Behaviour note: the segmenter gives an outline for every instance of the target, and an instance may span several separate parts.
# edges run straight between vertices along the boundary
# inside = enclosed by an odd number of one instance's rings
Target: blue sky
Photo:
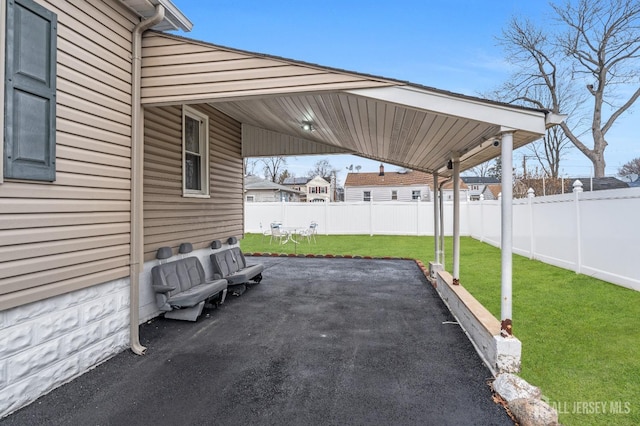
[[[393,2],[343,1],[302,2],[285,0],[277,1],[212,1],[174,0],[174,4],[195,24],[193,30],[185,36],[229,47],[269,54],[365,73],[403,80],[464,94],[478,96],[495,88],[508,78],[510,69],[496,40],[512,15],[523,16],[549,27],[555,25],[548,2],[516,0],[483,1],[475,0],[397,0]],[[637,117],[640,105],[635,105],[636,115],[626,114],[608,134],[609,145],[605,153],[608,175],[614,175],[622,164],[640,155],[638,140],[640,121]],[[341,156],[288,158],[287,168],[297,176],[304,176],[318,159],[325,158],[341,172],[340,181],[344,179],[346,165],[362,165],[362,171],[377,171],[379,163],[357,157]],[[591,175],[591,162],[574,148],[560,166],[566,175]],[[514,161],[520,165],[521,155],[515,152]]]

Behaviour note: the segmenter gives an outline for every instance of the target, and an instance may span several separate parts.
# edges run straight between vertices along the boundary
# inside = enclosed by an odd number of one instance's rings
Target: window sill
[[[207,199],[211,198],[209,194],[188,193],[187,193],[184,193],[182,194],[183,198],[196,198]]]

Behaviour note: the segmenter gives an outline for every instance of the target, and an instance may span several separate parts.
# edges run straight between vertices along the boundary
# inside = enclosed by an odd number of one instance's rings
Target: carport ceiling
[[[478,116],[484,111],[476,111],[473,118],[430,110],[367,96],[370,89],[352,91],[283,96],[215,103],[215,107],[241,122],[252,127],[251,132],[243,132],[243,143],[247,156],[295,155],[323,153],[323,145],[326,153],[343,152],[427,172],[439,171],[442,176],[449,176],[452,172],[446,168],[446,163],[457,152],[462,158],[462,170],[469,168],[500,155],[500,147],[493,144],[505,127],[510,128],[527,120],[517,119],[508,126],[501,126],[499,119],[492,122],[482,121]],[[530,124],[528,130],[517,129],[514,134],[514,148],[520,147],[541,137],[539,131],[544,132],[544,113],[535,110],[538,121],[538,131]],[[505,108],[496,104],[480,105],[480,109],[493,109],[492,113],[496,117],[505,112]],[[313,123],[314,131],[310,132],[302,128],[303,122]],[[469,103],[473,108],[475,103],[468,99],[456,101]],[[373,89],[383,93],[394,88]]]

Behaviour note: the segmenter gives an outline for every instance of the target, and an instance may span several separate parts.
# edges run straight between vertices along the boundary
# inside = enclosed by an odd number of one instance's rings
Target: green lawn
[[[544,396],[559,410],[560,422],[566,425],[640,425],[640,293],[522,257],[514,255],[513,272],[513,311],[514,333],[523,343],[522,377],[542,389]],[[426,264],[433,258],[433,238],[405,236],[318,236],[315,244],[269,244],[269,238],[258,234],[247,234],[240,244],[244,252],[290,253],[405,257],[419,259]],[[500,250],[470,238],[461,238],[461,283],[486,307],[499,319],[500,315]],[[446,251],[449,271],[452,250],[451,239],[446,239]],[[604,402],[605,414],[595,413],[596,409],[601,410]],[[616,408],[623,413],[614,414],[610,411]]]

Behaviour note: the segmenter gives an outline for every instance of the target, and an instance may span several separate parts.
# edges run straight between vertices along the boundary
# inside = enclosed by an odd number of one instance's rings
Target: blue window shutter
[[[8,178],[48,181],[55,181],[56,101],[56,48],[57,18],[55,14],[31,0],[11,0],[7,2],[5,101],[5,117],[4,176]]]

